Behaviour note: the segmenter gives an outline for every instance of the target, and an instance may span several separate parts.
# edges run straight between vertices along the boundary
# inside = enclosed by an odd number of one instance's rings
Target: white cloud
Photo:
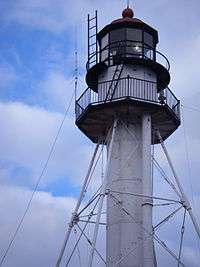
[[[54,197],[47,193],[43,192],[37,192],[35,196],[30,209],[15,241],[6,259],[4,266],[7,267],[31,266],[29,267],[40,266],[54,266],[58,255],[59,250],[63,241],[68,220],[76,200],[72,198],[68,198]],[[9,242],[24,211],[26,203],[30,197],[31,192],[22,188],[1,186],[0,213],[4,215],[0,219],[1,236],[0,245],[1,249],[0,256],[2,256]]]
[[[48,30],[58,32],[62,30],[66,25],[63,20],[63,14],[62,10],[61,5],[64,1],[56,1],[58,2],[46,0],[42,1],[42,2],[37,0],[28,2],[23,0],[19,0],[14,3],[13,2],[10,8],[10,11],[4,19],[8,22],[18,22],[18,23],[33,27],[39,28],[43,28]],[[56,16],[60,13],[61,12],[60,16]]]
[[[15,165],[24,166],[30,170],[35,179],[41,171],[48,154],[51,146],[63,117],[63,114],[54,112],[49,112],[41,108],[28,106],[21,103],[14,103],[0,103],[0,111],[1,115],[0,119],[1,129],[1,138],[0,143],[2,155],[0,160],[11,162]],[[47,179],[50,177],[54,179],[64,175],[64,176],[73,178],[75,183],[80,180],[82,180],[82,176],[85,172],[91,151],[91,147],[83,142],[81,138],[81,134],[77,128],[75,128],[73,119],[67,118],[53,154],[53,156],[48,169]],[[77,163],[80,166],[77,168]]]
[[[18,0],[11,4],[13,5],[8,5],[9,11],[6,15],[2,13],[3,19],[8,23],[12,23],[16,22],[21,24],[27,26],[40,29],[44,29],[55,33],[59,33],[71,27],[78,22],[82,22],[86,21],[86,17],[88,12],[94,12],[95,7],[103,12],[106,18],[108,13],[110,18],[111,16],[110,11],[112,7],[112,13],[119,14],[119,10],[121,10],[125,5],[119,1],[118,2],[114,1],[105,2],[103,7],[99,1],[92,1],[88,0],[84,1],[76,0],[75,1],[69,0],[46,0],[42,1],[36,0],[32,0],[28,2],[24,0]]]
[[[38,88],[40,92],[41,90],[43,96],[45,100],[48,104],[48,108],[52,108],[56,109],[57,108],[60,110],[64,110],[69,102],[72,96],[72,92],[74,91],[74,78],[68,79],[65,74],[59,71],[49,71],[47,75],[46,79],[45,79],[39,83]],[[74,107],[72,103],[73,109]]]

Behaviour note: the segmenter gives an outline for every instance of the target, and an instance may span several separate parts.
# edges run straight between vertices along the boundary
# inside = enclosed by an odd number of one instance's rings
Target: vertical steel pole
[[[97,152],[98,152],[99,144],[97,144],[94,151],[91,161],[89,166],[88,171],[85,178],[82,188],[77,204],[71,218],[69,225],[69,227],[64,240],[63,245],[60,252],[56,265],[56,267],[59,267],[62,260],[63,255],[68,241],[71,233],[72,227],[73,229],[73,224],[74,218],[77,213],[79,209],[84,196],[86,187],[89,179],[90,177],[91,172]]]
[[[143,171],[143,194],[148,196],[152,196],[153,194],[152,188],[153,188],[152,184],[153,184],[152,178],[151,155],[151,116],[148,114],[144,114],[142,120],[142,143]],[[144,198],[143,201],[142,207],[143,213],[143,227],[145,230],[143,233],[143,263],[142,267],[153,267],[155,266],[154,261],[153,238],[153,236],[148,233],[152,233],[153,228],[152,225],[152,213],[153,203],[152,199],[148,198]]]
[[[182,252],[183,240],[185,229],[186,212],[186,208],[184,211],[183,221],[181,231],[181,237],[179,250],[178,263],[178,267],[180,267],[181,263],[181,256]]]
[[[130,0],[127,0],[127,8],[129,8],[130,4]]]
[[[90,41],[89,43],[90,37],[90,16],[88,13],[88,63],[87,61],[88,65],[87,67],[90,68],[90,64],[89,60],[90,56]]]
[[[92,267],[93,263],[94,254],[97,240],[98,233],[100,220],[101,219],[101,215],[103,204],[104,198],[106,193],[107,179],[109,173],[110,167],[111,156],[112,156],[113,145],[115,134],[117,124],[117,120],[115,120],[113,128],[111,137],[110,146],[107,163],[104,180],[103,181],[100,196],[98,209],[96,221],[93,238],[92,243],[91,253],[90,254],[88,267]]]
[[[96,25],[96,34],[95,38],[96,46],[96,65],[98,62],[98,45],[97,41],[98,27],[98,14],[96,9],[95,14],[96,19],[95,17]]]

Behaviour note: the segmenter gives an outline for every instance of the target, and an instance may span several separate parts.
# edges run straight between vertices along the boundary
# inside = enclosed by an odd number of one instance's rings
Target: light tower
[[[170,80],[170,65],[168,59],[156,49],[158,42],[158,32],[153,28],[139,19],[134,18],[134,11],[128,7],[122,12],[122,18],[115,20],[98,32],[97,27],[97,12],[94,18],[88,17],[88,56],[86,80],[88,87],[76,101],[76,124],[81,131],[97,145],[88,170],[77,205],[71,219],[68,231],[57,263],[59,267],[72,227],[79,222],[81,213],[80,208],[90,177],[99,145],[101,144],[107,146],[107,164],[104,179],[100,190],[85,207],[87,207],[97,199],[96,205],[97,209],[93,239],[88,241],[92,247],[87,267],[92,267],[94,252],[99,254],[96,248],[96,244],[104,198],[106,198],[106,258],[104,262],[107,267],[157,267],[154,245],[154,239],[159,243],[179,262],[180,266],[184,266],[181,262],[181,248],[178,256],[160,242],[154,231],[163,221],[153,228],[152,221],[152,215],[153,199],[166,200],[168,199],[153,196],[152,164],[151,145],[161,143],[175,178],[177,188],[172,186],[179,199],[174,201],[181,205],[176,211],[183,207],[189,212],[198,235],[200,236],[199,228],[192,213],[190,205],[184,193],[163,141],[169,137],[180,125],[180,102],[168,87]],[[88,222],[94,214],[93,210],[89,215]],[[168,180],[168,184],[172,185],[172,181]],[[81,230],[81,236],[85,231]],[[175,215],[174,211],[170,216]]]
[[[128,267],[136,267],[140,266],[147,267],[155,266],[155,259],[153,239],[147,235],[152,232],[152,199],[139,197],[134,199],[131,194],[149,196],[153,195],[152,189],[153,187],[151,171],[151,145],[159,142],[156,131],[158,129],[163,140],[167,138],[180,126],[179,102],[172,92],[167,87],[170,81],[169,63],[166,57],[155,49],[158,42],[158,35],[157,31],[139,19],[134,18],[133,9],[127,8],[122,12],[122,18],[114,21],[102,29],[97,35],[99,47],[99,54],[89,52],[86,80],[89,87],[77,101],[76,111],[77,116],[76,125],[94,142],[106,143],[108,152],[108,173],[105,183],[105,192],[112,192],[113,197],[107,197],[107,267],[115,267],[114,263],[127,253],[132,245],[136,244],[142,240],[148,239],[143,246],[138,246],[135,253],[124,260],[119,266]],[[114,205],[114,198],[118,199],[123,205],[129,209],[135,220],[134,222],[124,215],[123,211]],[[110,128],[113,133],[106,139]],[[163,60],[166,65],[161,64],[159,59]],[[128,161],[127,167],[122,167]]]

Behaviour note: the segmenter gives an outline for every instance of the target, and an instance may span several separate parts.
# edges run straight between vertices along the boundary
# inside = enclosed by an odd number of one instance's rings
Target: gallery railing
[[[105,63],[110,66],[115,64],[117,62],[123,59],[130,58],[150,60],[158,63],[165,67],[169,72],[170,68],[170,64],[166,56],[164,55],[160,52],[144,43],[136,41],[129,40],[125,40],[123,41],[119,41],[113,42],[101,49],[100,51],[92,53],[86,65],[87,70],[88,70],[95,65],[100,62]]]
[[[169,88],[167,88],[158,93],[157,90],[157,83],[155,82],[127,77],[125,78],[121,78],[118,80],[106,81],[98,83],[98,93],[95,93],[92,89],[88,88],[84,91],[82,95],[76,100],[76,120],[80,117],[90,105],[102,104],[111,103],[109,102],[125,99],[131,99],[151,103],[158,105],[164,105],[180,120],[180,102],[172,92]]]

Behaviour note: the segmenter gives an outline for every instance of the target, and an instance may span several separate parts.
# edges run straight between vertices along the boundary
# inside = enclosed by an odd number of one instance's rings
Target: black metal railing
[[[128,77],[126,78],[122,78],[110,81],[108,81],[102,82],[98,84],[98,102],[104,102],[108,94],[107,101],[112,101],[116,99],[120,99],[121,98],[134,96],[134,98],[139,98],[137,99],[144,100],[154,102],[156,102],[157,96],[157,84],[154,82],[138,79]],[[109,89],[112,82],[112,84],[117,84],[115,91],[109,93]]]
[[[101,62],[105,63],[109,66],[113,65],[118,64],[120,60],[126,58],[141,59],[150,60],[158,63],[165,67],[169,72],[170,68],[170,64],[166,56],[164,55],[160,52],[144,43],[136,41],[129,40],[125,40],[123,41],[119,41],[110,43],[105,47],[99,51],[95,53],[90,56],[86,65],[87,71],[97,63]]]
[[[180,118],[180,102],[168,87],[160,92],[162,93],[157,93],[157,83],[155,82],[127,77],[125,78],[120,78],[119,80],[99,82],[98,87],[98,93],[95,93],[92,89],[88,88],[84,91],[82,95],[76,100],[76,120],[80,117],[90,105],[102,104],[117,101],[128,98],[140,101],[151,103],[158,105],[164,105],[170,109],[179,120]],[[115,91],[109,94],[109,89],[112,82],[118,82]]]

